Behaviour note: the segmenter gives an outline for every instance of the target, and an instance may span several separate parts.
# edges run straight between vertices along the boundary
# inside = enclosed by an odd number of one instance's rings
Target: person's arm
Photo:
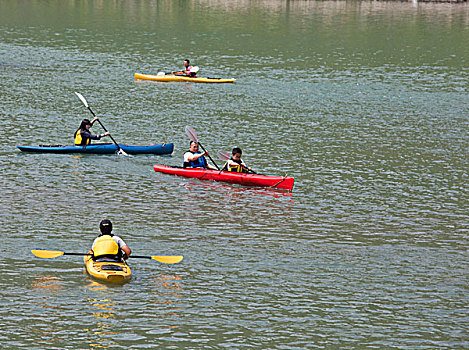
[[[245,169],[249,171],[252,171],[252,168],[248,167],[244,162],[244,161],[241,160],[241,166]]]
[[[130,256],[131,252],[131,250],[124,241],[120,237],[116,236],[113,237],[113,238],[118,245],[121,250],[124,254],[123,258],[126,259]]]
[[[126,260],[129,257],[131,253],[131,249],[126,245],[125,245],[120,248],[124,253],[124,254],[123,258]]]
[[[109,136],[110,134],[110,132],[105,132],[104,134],[94,135],[92,134],[88,131],[87,130],[83,130],[82,133],[82,137],[84,138],[88,138],[94,140],[100,140],[101,138],[105,136]]]
[[[94,122],[98,120],[99,119],[97,116],[95,117],[94,118],[91,122],[90,125],[91,123],[91,127],[94,123]]]
[[[189,153],[188,157],[187,155],[187,160],[190,161],[195,161],[200,158],[204,156],[208,155],[208,152],[204,152],[204,153],[195,154]]]
[[[228,168],[230,167],[234,167],[239,165],[239,164],[235,162],[231,159],[229,159],[227,160]]]

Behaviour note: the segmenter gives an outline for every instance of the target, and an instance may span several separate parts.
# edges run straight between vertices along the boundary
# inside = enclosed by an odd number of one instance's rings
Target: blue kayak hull
[[[47,153],[74,153],[97,154],[113,154],[118,152],[118,148],[114,143],[106,144],[92,144],[85,146],[73,146],[51,145],[28,146],[22,145],[17,145],[17,148],[24,152]],[[128,154],[154,154],[158,155],[171,154],[174,149],[173,143],[163,143],[163,144],[143,146],[136,146],[119,144],[122,150]]]

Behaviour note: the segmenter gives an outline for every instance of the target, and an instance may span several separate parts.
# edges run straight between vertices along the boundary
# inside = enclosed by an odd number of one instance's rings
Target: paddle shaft
[[[59,257],[64,255],[85,256],[91,256],[94,254],[88,253],[76,253],[59,251],[45,250],[31,250],[31,253],[37,257],[45,259],[51,259]],[[138,255],[129,257],[135,258],[152,259],[157,261],[161,263],[169,264],[173,264],[178,263],[183,260],[183,256],[157,256],[159,255],[151,256],[141,256]]]
[[[185,131],[186,131],[186,135],[190,138],[190,140],[198,144],[207,155],[212,162],[219,171],[220,169],[218,165],[217,165],[208,153],[200,142],[199,143],[198,137],[196,132],[192,127],[188,126],[186,126]]]
[[[121,148],[114,139],[111,134],[109,136],[114,143],[119,149],[120,150]],[[97,120],[101,126],[104,130],[106,132],[108,132],[108,130],[107,130],[99,119],[97,119]],[[95,113],[92,110],[88,105],[87,107],[90,112],[91,112],[94,117],[96,117]]]
[[[84,256],[89,256],[94,254],[86,253],[78,253],[68,252],[64,252],[63,255],[67,255]],[[152,256],[146,256],[132,255],[128,257],[131,258],[145,258],[152,259]]]
[[[93,254],[88,253],[72,253],[64,252],[63,255],[67,255],[82,256],[89,256]]]
[[[220,170],[219,166],[217,165],[208,153],[200,142],[196,142],[199,144],[203,151],[207,153],[207,155],[214,165],[216,166],[217,170]]]

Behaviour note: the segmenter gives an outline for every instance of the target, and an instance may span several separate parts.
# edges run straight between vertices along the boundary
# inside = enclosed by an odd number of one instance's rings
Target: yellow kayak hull
[[[181,75],[154,75],[139,73],[135,73],[135,80],[149,80],[163,82],[182,82],[205,83],[231,83],[235,82],[236,78],[221,78],[199,77],[189,77]]]
[[[123,283],[129,281],[131,278],[131,270],[129,266],[124,262],[93,261],[92,256],[88,255],[84,257],[84,263],[86,272],[93,278],[97,280],[106,282],[111,283]]]

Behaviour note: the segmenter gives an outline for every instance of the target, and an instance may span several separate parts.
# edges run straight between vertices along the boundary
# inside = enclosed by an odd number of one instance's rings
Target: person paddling
[[[180,71],[174,72],[173,70],[172,74],[187,75],[185,76],[195,77],[197,73],[198,72],[193,69],[195,68],[190,65],[190,61],[187,59],[185,59],[183,65],[184,63],[184,69]]]
[[[190,145],[189,151],[186,151],[184,155],[183,166],[185,168],[202,168],[207,169],[218,170],[206,162],[205,156],[208,156],[208,152],[202,152],[204,153],[199,152],[199,143],[191,140]]]
[[[222,170],[232,172],[236,172],[245,173],[252,172],[251,168],[246,166],[246,164],[242,161],[241,157],[242,155],[242,151],[239,147],[235,147],[232,151],[232,155],[230,159],[229,158],[222,169]]]
[[[93,259],[97,261],[119,261],[127,259],[131,255],[131,250],[123,240],[119,237],[112,234],[112,224],[110,220],[105,219],[100,222],[100,233],[94,241],[92,245],[91,252],[93,255]]]
[[[91,143],[91,140],[99,140],[103,137],[111,135],[108,131],[103,134],[98,135],[94,135],[89,131],[91,127],[98,118],[99,117],[96,117],[91,121],[87,119],[83,119],[80,126],[77,130],[74,135],[75,143],[75,145],[79,146],[88,145]]]

